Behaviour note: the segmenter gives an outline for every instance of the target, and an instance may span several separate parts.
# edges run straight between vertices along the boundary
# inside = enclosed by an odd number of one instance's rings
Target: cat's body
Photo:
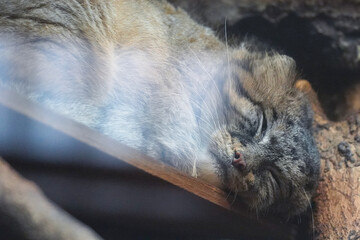
[[[281,55],[252,52],[244,46],[237,48],[231,48],[217,38],[211,30],[195,23],[181,10],[161,1],[129,0],[94,1],[86,0],[66,0],[53,2],[48,0],[25,1],[19,0],[9,0],[0,2],[0,85],[17,90],[24,95],[143,152],[177,167],[183,171],[235,192],[253,208],[264,209],[270,208],[294,214],[302,212],[308,206],[308,200],[315,188],[319,172],[319,162],[316,148],[311,132],[311,111],[306,100],[294,87],[295,73],[293,60]]]

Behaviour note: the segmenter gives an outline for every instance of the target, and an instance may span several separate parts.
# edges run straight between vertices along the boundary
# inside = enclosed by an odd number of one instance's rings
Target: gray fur
[[[211,30],[195,23],[181,10],[161,1],[130,0],[116,1],[65,0],[53,2],[48,0],[9,0],[0,2],[0,82],[2,86],[14,89],[30,98],[134,148],[170,164],[187,173],[233,192],[251,207],[260,210],[269,209],[291,215],[301,213],[308,207],[309,199],[315,190],[319,173],[319,159],[311,128],[312,116],[309,104],[304,96],[293,87],[296,75],[294,62],[291,58],[273,53],[252,52],[245,44],[235,48],[228,47],[218,39]],[[235,150],[240,152],[246,163],[246,169],[236,169],[232,164]]]

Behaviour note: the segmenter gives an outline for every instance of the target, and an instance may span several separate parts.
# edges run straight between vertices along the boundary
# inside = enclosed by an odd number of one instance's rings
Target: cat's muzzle
[[[232,164],[236,169],[240,170],[244,170],[246,167],[246,163],[244,158],[243,157],[243,156],[240,151],[236,150],[234,152],[234,158],[232,162]]]

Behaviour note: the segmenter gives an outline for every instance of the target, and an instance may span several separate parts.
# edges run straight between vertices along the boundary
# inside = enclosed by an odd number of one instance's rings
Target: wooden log
[[[351,240],[360,239],[360,113],[350,115],[346,120],[339,122],[332,122],[327,119],[319,103],[316,95],[307,81],[299,81],[296,86],[303,90],[310,98],[315,113],[314,130],[321,157],[321,176],[317,193],[315,198],[314,223],[317,239],[347,239]]]
[[[24,179],[13,170],[11,169],[9,165],[0,158],[0,208],[1,218],[10,221],[11,226],[15,231],[20,232],[22,237],[27,240],[46,240],[50,239],[55,240],[85,240],[98,240],[102,239],[97,234],[46,199],[40,190],[32,183]]]

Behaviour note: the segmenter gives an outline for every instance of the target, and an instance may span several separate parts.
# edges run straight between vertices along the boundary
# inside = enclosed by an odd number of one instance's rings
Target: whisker
[[[197,118],[201,120],[205,123],[211,128],[213,128],[213,127],[210,123],[210,122],[204,119],[197,115],[196,116]],[[181,96],[181,94],[175,93],[171,93],[172,95]],[[199,107],[201,107],[198,103],[194,101],[195,102],[191,102],[194,104],[198,106]]]
[[[214,124],[214,127],[218,127],[218,123],[217,125],[216,119],[213,114],[210,107],[209,106],[206,101],[205,101],[203,96],[198,92],[197,88],[196,88],[194,89],[193,90],[193,91],[201,100],[204,104],[207,109],[207,112],[210,116],[211,117]],[[185,66],[188,70],[193,72],[194,71],[187,66]],[[201,106],[199,105],[201,107],[198,107],[202,110]]]
[[[205,71],[208,75],[210,79],[210,80],[213,84],[214,85],[219,96],[220,98],[221,94],[213,77],[205,68],[204,64],[200,61],[200,59],[196,53],[189,47],[189,49],[195,57],[197,59],[198,63],[199,66],[202,67],[203,71]],[[215,100],[212,95],[212,97],[210,97],[211,103],[216,110],[216,103],[212,100]],[[214,116],[213,117],[212,111],[208,112],[211,114],[214,119],[214,123],[217,123]],[[202,98],[203,102],[206,104],[207,104],[204,100],[204,99],[199,93],[199,97]],[[214,125],[217,127],[219,127],[219,125]],[[193,72],[192,69],[191,71]]]
[[[234,198],[233,199],[231,203],[232,206],[235,202],[238,194],[238,190],[236,189]]]
[[[193,177],[197,178],[197,166],[196,168],[197,162],[197,156],[195,156],[193,161],[193,165],[192,176]]]
[[[201,99],[202,101],[205,105],[208,110],[208,113],[212,119],[213,122],[215,127],[220,127],[220,126],[217,121],[214,115],[213,116],[213,111],[211,111],[211,109],[205,100],[203,96],[199,93],[197,88],[193,89],[194,93],[198,95]],[[216,109],[216,106],[214,101],[213,96],[210,96],[210,104],[214,107],[212,108]],[[210,74],[211,73],[208,73],[210,77],[210,78],[217,89],[218,93],[219,94],[221,93],[217,87],[215,82]],[[197,59],[199,60],[199,66],[201,63],[199,58],[196,54],[191,48],[189,48]],[[187,66],[183,66],[185,67],[193,73],[195,74],[193,70],[189,67]],[[202,65],[204,69],[204,71],[206,71],[204,66]],[[217,113],[216,110],[215,112]]]
[[[230,61],[229,50],[228,43],[227,28],[227,20],[225,17],[224,31],[225,37],[226,49],[227,55],[228,67],[227,65],[228,71],[228,79],[230,79]]]
[[[302,187],[301,187],[303,191],[304,195],[306,198],[309,204],[311,212],[312,222],[312,239],[315,239],[315,228],[314,215],[312,205],[310,199],[307,195],[305,189]]]
[[[208,128],[206,128],[200,125],[196,126],[200,129],[205,133],[205,135],[201,134],[200,133],[201,137],[205,137],[212,143],[216,144],[216,143],[211,137],[212,134],[211,129],[215,128],[210,124],[210,122],[203,118],[197,115],[196,114],[196,118],[197,118],[203,122],[208,125]],[[181,94],[175,93],[171,93],[172,95],[181,96]],[[194,102],[194,104],[199,104],[195,102]]]
[[[199,58],[190,46],[189,47],[190,50],[196,58],[198,62],[198,63],[202,68],[204,71],[205,72],[206,72],[210,79],[213,83],[216,89],[218,94],[219,94],[220,97],[221,95],[220,90],[218,88],[213,76],[210,74],[208,70],[206,70],[204,65],[200,60]]]
[[[230,190],[229,189],[227,196],[226,195],[226,200],[228,200],[229,196],[234,192]]]

